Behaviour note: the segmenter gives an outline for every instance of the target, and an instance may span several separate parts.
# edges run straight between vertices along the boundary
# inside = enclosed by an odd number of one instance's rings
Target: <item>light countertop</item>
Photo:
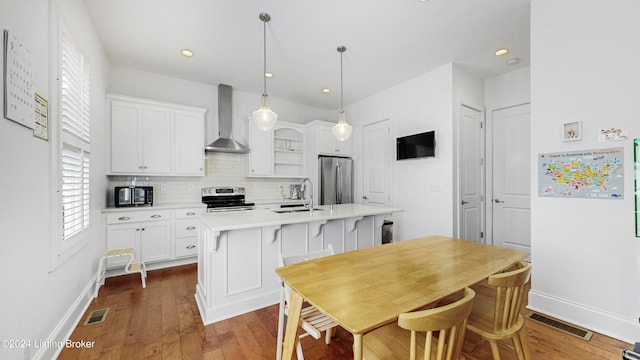
[[[197,203],[190,202],[192,203],[171,203],[155,204],[152,206],[144,206],[122,207],[108,207],[103,209],[101,213],[107,213],[129,211],[161,210],[181,209],[186,208],[201,208],[206,209],[206,205],[201,202],[195,202]]]
[[[278,213],[268,209],[259,209],[243,211],[218,212],[214,213],[204,213],[196,216],[211,230],[216,231],[223,231],[245,229],[278,225],[310,222],[366,216],[389,214],[403,211],[402,209],[378,206],[359,204],[341,204],[333,205],[333,210],[331,210],[329,205],[316,206],[321,210],[315,210],[312,212],[304,212]]]

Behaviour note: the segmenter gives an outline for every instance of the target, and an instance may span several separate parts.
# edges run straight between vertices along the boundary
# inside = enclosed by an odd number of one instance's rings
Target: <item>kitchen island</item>
[[[284,256],[320,250],[331,244],[336,254],[381,244],[381,230],[384,218],[402,209],[358,204],[340,204],[331,206],[321,206],[313,211],[303,208],[262,209],[201,214],[197,216],[200,221],[198,236],[198,275],[195,298],[204,324],[209,324],[277,303],[280,298],[280,281],[274,270],[278,265],[278,253],[282,252]]]

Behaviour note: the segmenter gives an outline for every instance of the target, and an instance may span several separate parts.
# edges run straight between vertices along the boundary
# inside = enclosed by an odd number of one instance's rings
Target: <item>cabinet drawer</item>
[[[175,238],[175,256],[177,257],[196,256],[198,252],[197,247],[197,237],[190,237]]]
[[[196,214],[201,214],[205,212],[205,207],[200,207],[202,208],[194,208],[176,209],[175,212],[175,218],[178,219],[191,219],[195,218]]]
[[[107,224],[133,223],[135,222],[152,221],[169,220],[171,217],[171,210],[152,210],[144,211],[126,211],[114,213],[109,213],[106,220]]]
[[[200,220],[194,219],[177,219],[175,222],[175,238],[182,237],[186,237],[197,236],[197,228]]]

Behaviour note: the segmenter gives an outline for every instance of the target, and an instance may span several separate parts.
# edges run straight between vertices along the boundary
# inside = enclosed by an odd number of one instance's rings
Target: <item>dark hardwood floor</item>
[[[234,360],[275,359],[278,309],[275,305],[207,326],[203,326],[195,301],[196,265],[178,267],[148,272],[147,289],[142,289],[139,276],[130,275],[107,279],[106,283],[71,336],[72,341],[95,341],[94,349],[64,349],[58,359],[201,359]],[[597,334],[588,342],[527,319],[528,336],[533,358],[549,360],[621,359],[621,350],[632,345]],[[339,328],[330,345],[325,345],[324,341],[306,337],[302,343],[306,359],[352,359],[352,335]],[[468,335],[464,349],[471,359],[492,359],[488,344]],[[104,322],[83,326],[85,318],[92,310],[110,308]],[[515,359],[515,351],[507,344],[502,344],[501,354],[505,360]]]

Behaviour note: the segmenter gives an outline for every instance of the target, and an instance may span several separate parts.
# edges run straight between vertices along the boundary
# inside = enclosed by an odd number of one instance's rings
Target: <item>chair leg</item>
[[[500,356],[498,347],[497,342],[493,341],[490,340],[489,342],[490,344],[493,357],[494,360],[500,360]]]
[[[521,343],[523,351],[523,356],[525,360],[530,360],[532,359],[528,342],[528,337],[526,328],[523,325],[523,327],[519,333],[518,332],[518,337]]]
[[[276,360],[281,360],[282,358],[283,345],[284,323],[284,319],[285,297],[285,290],[283,286],[281,292],[281,298],[279,306],[278,328],[277,337],[277,347]]]
[[[303,355],[301,343],[300,339],[299,338],[296,342],[296,352],[298,360],[304,360],[304,355]]]
[[[332,330],[335,328],[331,328],[326,330],[325,338],[325,342],[328,346],[330,343],[332,335]]]

